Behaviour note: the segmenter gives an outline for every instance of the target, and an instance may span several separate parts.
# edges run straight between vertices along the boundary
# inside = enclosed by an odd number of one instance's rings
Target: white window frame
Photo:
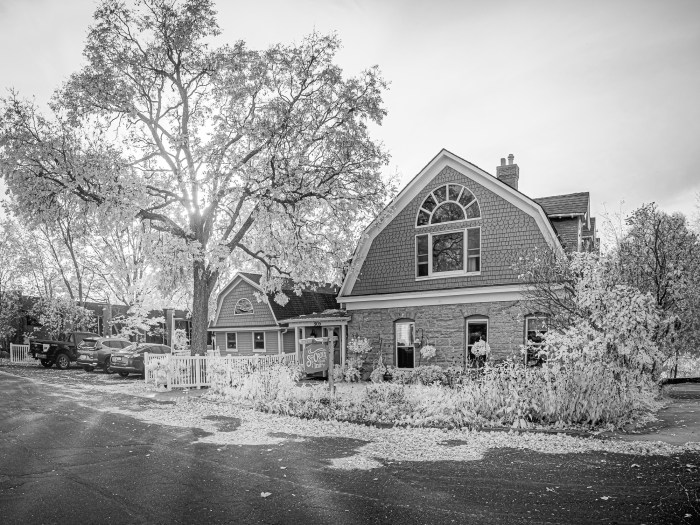
[[[475,316],[477,317],[470,317],[466,319],[465,330],[465,365],[468,366],[469,364],[469,324],[486,324],[486,340],[487,344],[490,337],[490,327],[489,318],[485,316],[483,317]]]
[[[481,274],[481,247],[482,245],[481,226],[474,226],[461,229],[451,230],[442,230],[434,232],[416,233],[414,243],[414,273],[416,281],[435,279],[459,276],[476,276]],[[446,272],[433,272],[433,240],[432,242],[433,235],[439,235],[462,232],[463,238],[463,266],[461,270]],[[479,237],[480,241],[479,248],[479,271],[475,272],[467,272],[468,264],[468,247],[467,249],[468,236],[467,232],[474,229],[479,229],[480,233]],[[418,276],[418,237],[428,235],[428,276]]]
[[[237,332],[226,332],[225,349],[225,351],[230,352],[238,352],[238,343]],[[229,335],[234,335],[235,339],[235,348],[229,348],[228,344],[229,342],[228,337],[229,339]]]
[[[415,228],[426,228],[432,226],[437,226],[444,224],[473,221],[482,218],[481,209],[479,201],[474,193],[463,185],[458,183],[449,183],[449,182],[437,186],[429,194],[425,196],[418,209],[415,216],[414,222]],[[431,221],[435,210],[446,202],[451,202],[455,203],[461,207],[464,214],[464,218],[457,221],[451,221],[433,224]],[[450,200],[449,197],[449,187],[447,190],[447,197],[445,201],[438,203],[438,200],[433,191],[449,185],[462,186],[456,201]],[[462,206],[459,201],[466,189],[475,199],[466,207]],[[479,208],[479,217],[467,218],[467,209],[473,205],[475,202]],[[423,207],[423,204],[430,195],[432,195],[436,205],[433,211],[429,211]],[[429,214],[428,224],[418,225],[418,218],[422,210]]]
[[[400,368],[408,370],[415,368],[416,364],[416,355],[417,351],[415,347],[415,340],[416,334],[415,321],[395,321],[394,324],[394,340],[395,350],[394,348],[395,365],[398,369],[398,349],[399,347],[398,342],[397,331],[397,327],[402,324],[413,325],[413,333],[414,341],[412,342],[413,350],[413,366],[408,368]]]
[[[252,351],[255,353],[265,353],[267,350],[266,336],[267,332],[263,331],[253,331],[252,333],[251,331],[252,337]],[[260,349],[256,349],[255,346],[255,334],[258,333],[262,333],[263,335],[263,340],[264,348]]]
[[[525,318],[524,327],[524,342],[526,346],[539,347],[543,346],[543,343],[536,343],[534,342],[530,343],[528,337],[528,322],[531,320],[540,319],[544,319],[547,324],[547,331],[545,334],[549,331],[549,317],[545,315],[539,314],[535,314],[531,315],[527,315]],[[528,362],[528,354],[526,351],[524,359],[526,365]]]
[[[244,297],[237,300],[235,305],[234,308],[234,316],[246,315],[250,315],[254,314],[254,310],[253,303],[249,299]],[[251,308],[250,312],[242,313],[237,313],[238,306],[241,301],[246,301],[250,304],[250,308]]]

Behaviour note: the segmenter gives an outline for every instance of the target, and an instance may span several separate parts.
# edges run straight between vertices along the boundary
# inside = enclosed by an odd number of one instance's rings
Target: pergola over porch
[[[301,362],[301,347],[300,340],[310,337],[320,337],[337,335],[340,345],[340,365],[344,366],[346,361],[347,343],[347,327],[351,318],[345,310],[335,309],[329,309],[322,312],[303,315],[278,321],[281,324],[286,324],[289,328],[294,330],[295,342],[295,346],[298,362]]]

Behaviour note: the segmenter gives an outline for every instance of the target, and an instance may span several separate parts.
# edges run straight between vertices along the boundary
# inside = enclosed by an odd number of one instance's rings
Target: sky
[[[443,147],[494,175],[501,158],[513,153],[520,168],[520,191],[532,197],[590,191],[592,215],[600,217],[607,212],[628,211],[652,201],[668,212],[680,211],[692,217],[700,200],[700,6],[698,0],[474,1],[308,0],[220,1],[217,5],[223,41],[245,40],[250,48],[265,48],[277,42],[292,43],[313,31],[338,33],[344,45],[336,60],[350,76],[376,64],[391,85],[384,98],[388,114],[381,127],[372,130],[393,156],[386,173],[396,173],[402,186],[418,173]],[[0,0],[0,91],[13,88],[43,105],[69,74],[81,68],[83,43],[97,2],[93,0]]]

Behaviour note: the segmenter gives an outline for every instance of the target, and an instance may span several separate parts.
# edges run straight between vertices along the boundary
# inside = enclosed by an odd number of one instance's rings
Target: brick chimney
[[[508,185],[517,190],[518,189],[519,173],[519,169],[518,165],[513,163],[514,159],[514,154],[508,154],[508,164],[506,164],[506,159],[501,157],[501,165],[497,167],[497,178]]]

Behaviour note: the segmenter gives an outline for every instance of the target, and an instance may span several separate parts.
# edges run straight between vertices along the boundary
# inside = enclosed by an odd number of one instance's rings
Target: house
[[[341,310],[336,300],[338,288],[317,283],[297,294],[294,289],[294,283],[290,280],[283,280],[282,289],[288,300],[283,306],[276,301],[273,294],[266,294],[260,284],[262,275],[238,271],[231,281],[218,295],[215,317],[208,328],[211,344],[217,346],[222,355],[260,355],[296,352],[300,347],[299,340],[309,337],[336,336],[338,343],[335,347],[334,360],[336,364],[344,363],[347,332],[347,326],[350,319],[346,312]]]
[[[158,328],[150,333],[141,335],[139,339],[145,342],[152,343],[170,344],[174,329],[184,329],[189,337],[191,333],[191,322],[188,312],[171,308],[160,310],[153,310],[148,313],[148,317],[153,318],[162,317],[164,321]],[[117,319],[128,315],[129,307],[124,305],[116,305],[88,301],[81,304],[94,315],[95,325],[89,329],[104,337],[118,335],[122,326]],[[15,334],[10,342],[17,344],[25,343],[30,337],[41,338],[49,338],[48,332],[32,314],[32,310],[40,299],[33,296],[20,296],[19,316],[14,321]]]
[[[533,199],[518,191],[519,169],[512,155],[503,159],[494,176],[448,151],[442,150],[391,202],[364,232],[338,296],[338,301],[349,317],[348,333],[369,338],[376,352],[381,350],[385,363],[408,368],[420,365],[419,345],[430,343],[438,349],[432,364],[465,366],[473,363],[472,345],[481,339],[488,341],[494,357],[508,357],[527,340],[546,330],[546,319],[534,312],[522,298],[523,286],[513,266],[518,257],[537,248],[560,251],[597,250],[595,221],[590,215],[590,200],[588,192]]]

